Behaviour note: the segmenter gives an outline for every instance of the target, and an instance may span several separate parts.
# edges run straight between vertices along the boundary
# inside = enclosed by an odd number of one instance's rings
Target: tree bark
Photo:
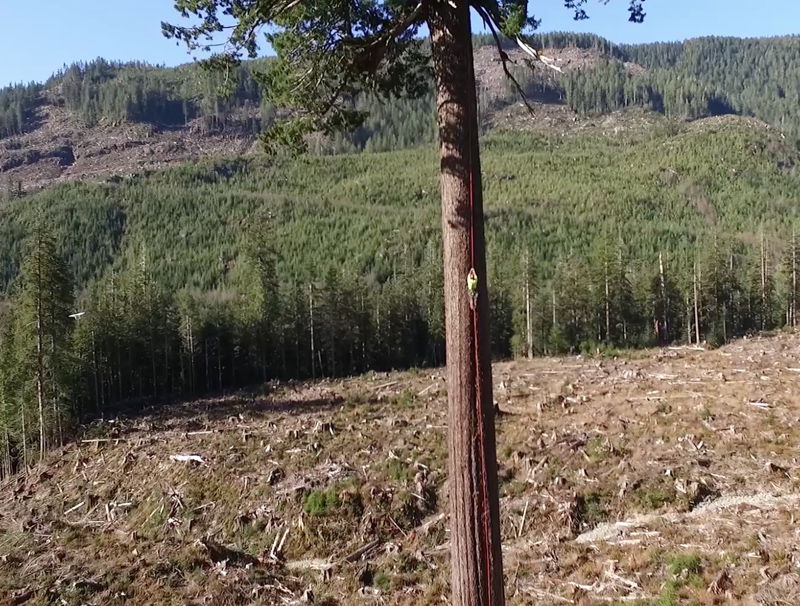
[[[437,115],[440,143],[445,315],[448,401],[448,466],[450,502],[452,588],[451,605],[456,606],[499,606],[505,603],[499,523],[499,506],[490,349],[490,330],[481,185],[476,98],[469,7],[465,2],[456,2],[455,6],[443,2],[431,4],[428,20],[437,92]],[[466,280],[472,266],[478,277],[478,296],[473,315]]]
[[[27,438],[26,434],[27,432],[26,423],[25,406],[24,401],[20,407],[21,420],[22,456],[24,469],[27,475],[29,467],[28,464],[28,457]]]
[[[791,308],[791,327],[796,327],[797,292],[797,257],[796,234],[793,228],[792,237],[792,285]]]
[[[764,232],[762,227],[761,238],[761,289],[760,293],[761,297],[761,331],[765,330],[766,306],[766,258],[765,245]]]
[[[532,309],[530,290],[529,254],[526,250],[525,261],[525,299],[526,321],[526,334],[527,356],[529,360],[532,360],[534,355],[533,342],[533,332]]]
[[[722,308],[722,317],[723,339],[723,343],[727,343],[728,339],[727,338],[727,304],[723,301]]]
[[[39,421],[40,461],[44,459],[46,449],[44,411],[43,377],[44,371],[43,333],[42,318],[43,313],[42,304],[42,294],[43,290],[42,277],[42,272],[41,243],[39,243],[39,249],[37,252],[36,319],[36,347],[37,353],[36,376],[36,381]]]
[[[694,317],[695,327],[696,343],[699,347],[700,341],[699,311],[698,298],[698,285],[697,287],[698,278],[696,266],[693,276],[693,284],[694,306]]]
[[[309,310],[310,342],[311,364],[311,369],[312,379],[316,379],[315,364],[315,343],[314,320],[314,312],[313,289],[312,284],[309,284]]]
[[[610,289],[608,271],[608,262],[606,258],[604,265],[605,309],[605,340],[609,345],[611,342],[611,328],[610,295]]]
[[[667,336],[669,332],[668,321],[669,302],[667,296],[664,272],[663,257],[662,252],[659,252],[659,270],[661,294],[662,316],[662,326],[663,336],[662,341],[669,338]]]

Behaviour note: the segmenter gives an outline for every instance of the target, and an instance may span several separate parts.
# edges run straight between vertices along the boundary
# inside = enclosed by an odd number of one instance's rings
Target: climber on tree
[[[470,306],[473,311],[475,310],[475,304],[477,300],[478,292],[478,282],[477,275],[474,268],[471,268],[467,277],[467,289],[470,296]]]

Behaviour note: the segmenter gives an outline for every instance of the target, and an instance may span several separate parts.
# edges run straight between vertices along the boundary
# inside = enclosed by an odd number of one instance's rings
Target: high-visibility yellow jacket
[[[476,273],[472,269],[467,278],[467,286],[469,293],[473,293],[477,292],[477,284],[478,282]]]

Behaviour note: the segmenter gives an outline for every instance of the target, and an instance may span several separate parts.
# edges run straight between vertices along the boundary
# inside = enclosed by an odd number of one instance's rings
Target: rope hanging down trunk
[[[489,493],[487,479],[487,464],[484,422],[484,411],[481,378],[478,311],[477,290],[472,305],[472,321],[474,352],[474,361],[476,404],[476,411],[478,422],[478,441],[480,446],[481,494],[483,509],[483,525],[484,553],[486,569],[486,580],[487,604],[492,606],[492,577],[491,573],[492,555]],[[471,127],[468,133],[468,146],[469,195],[470,217],[470,262],[471,272],[475,271],[475,243],[474,228],[475,220],[472,152],[476,142]],[[485,276],[477,276],[479,291],[480,281],[485,280]]]

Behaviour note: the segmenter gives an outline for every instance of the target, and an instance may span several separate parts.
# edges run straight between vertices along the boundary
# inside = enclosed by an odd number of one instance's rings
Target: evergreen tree
[[[57,253],[54,237],[39,221],[32,229],[29,238],[29,251],[22,265],[12,300],[13,309],[10,334],[7,338],[11,351],[5,372],[10,374],[3,383],[14,386],[4,398],[15,403],[23,451],[23,460],[27,462],[28,450],[34,442],[38,445],[39,459],[43,458],[49,447],[62,442],[64,425],[71,420],[74,412],[71,408],[71,359],[70,336],[73,295],[70,277],[65,262]]]
[[[791,238],[786,249],[783,259],[781,270],[785,286],[784,289],[785,295],[783,301],[783,307],[785,311],[785,324],[793,328],[797,327],[798,319],[798,311],[797,307],[800,302],[800,281],[798,281],[800,269],[800,245],[794,225],[791,232]]]
[[[631,286],[628,280],[624,248],[621,240],[615,241],[609,234],[604,234],[595,241],[591,254],[592,262],[592,290],[595,294],[594,308],[596,340],[611,345],[626,346],[630,344],[629,337],[637,323],[634,317],[635,306]]]
[[[659,253],[657,271],[651,271],[650,287],[647,305],[650,318],[654,327],[654,340],[657,344],[661,345],[678,341],[683,331],[683,319],[684,313],[680,290],[675,279],[674,268],[669,262],[665,260],[663,254]]]
[[[13,335],[9,318],[0,316],[0,478],[5,478],[13,474],[21,463],[18,440],[21,432],[15,401],[17,387],[14,382],[13,365]]]
[[[758,331],[770,330],[775,327],[776,305],[774,271],[774,264],[768,240],[762,229],[760,236],[760,242],[758,247],[751,250],[750,259],[748,309],[751,320],[751,328]]]
[[[281,303],[274,245],[274,233],[269,226],[270,217],[258,216],[251,226],[245,243],[244,256],[246,267],[244,281],[248,284],[240,289],[241,297],[238,308],[242,318],[239,322],[247,326],[243,338],[248,344],[247,349],[256,366],[261,368],[261,380],[266,381],[269,377],[269,369],[275,370],[283,365],[282,345],[284,338],[280,315]]]
[[[518,304],[513,307],[513,324],[514,330],[513,351],[518,354],[524,353],[529,359],[533,358],[535,350],[535,317],[538,310],[535,304],[539,293],[539,287],[536,270],[532,260],[533,256],[529,250],[525,250],[521,255],[520,264],[519,279],[514,281]]]

